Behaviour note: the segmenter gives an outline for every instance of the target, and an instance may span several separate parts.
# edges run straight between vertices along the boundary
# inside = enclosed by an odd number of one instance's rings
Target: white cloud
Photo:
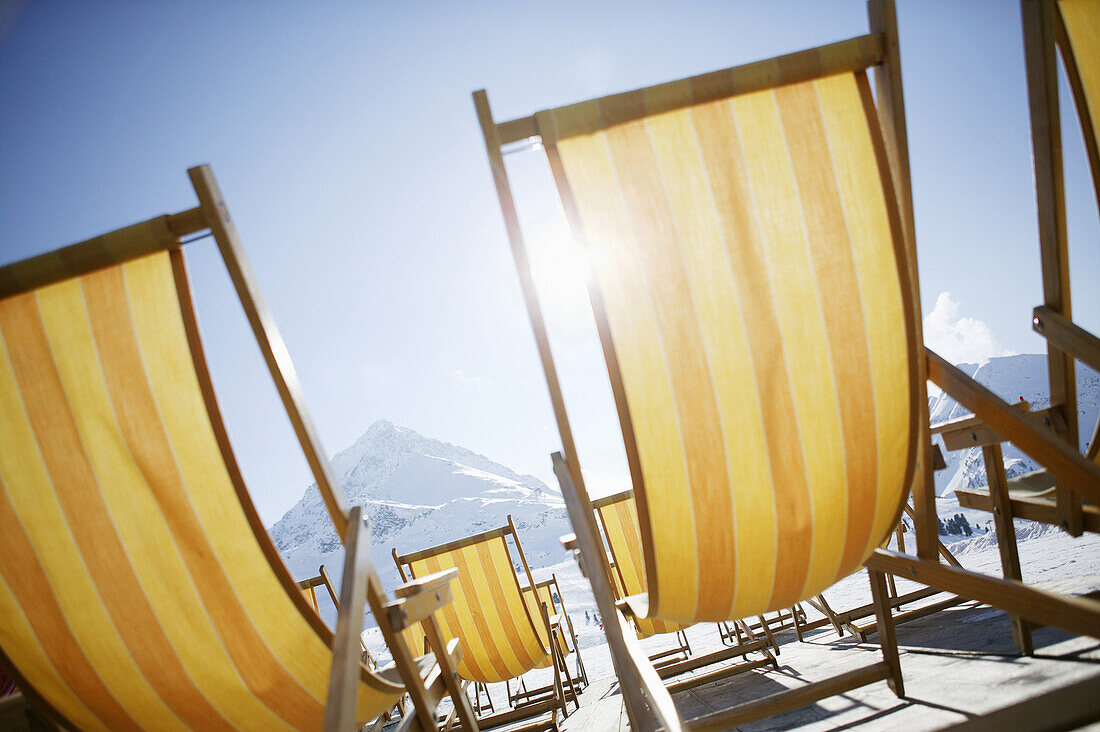
[[[952,299],[950,292],[940,292],[933,311],[923,318],[924,341],[926,345],[951,363],[981,363],[993,357],[1012,355],[998,344],[991,330],[987,324],[977,319],[959,316],[959,304]]]

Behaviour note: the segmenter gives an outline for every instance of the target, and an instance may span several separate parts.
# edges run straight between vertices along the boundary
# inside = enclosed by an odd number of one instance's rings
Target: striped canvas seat
[[[523,599],[506,540],[511,530],[507,526],[444,545],[404,555],[393,554],[398,567],[413,578],[452,568],[459,569],[459,581],[455,586],[455,600],[440,613],[440,625],[445,638],[459,638],[463,655],[457,671],[462,679],[479,683],[496,683],[519,677],[531,670],[549,665],[549,646],[542,644],[545,633],[541,616],[531,613]]]
[[[635,503],[632,491],[626,491],[592,501],[613,558],[612,577],[619,599],[646,593],[644,566]],[[633,621],[639,638],[644,638],[659,634],[674,633],[685,629],[691,625],[672,622],[656,618],[633,617]]]
[[[561,189],[569,192],[575,233],[586,241],[597,287],[591,291],[631,460],[649,598],[648,615],[686,623],[745,617],[793,605],[857,569],[896,523],[912,470],[915,444],[913,352],[899,272],[899,219],[876,125],[869,118],[870,93],[864,72],[848,72],[776,88],[713,99],[704,82],[689,80],[537,114],[536,119]]]
[[[550,590],[551,581],[537,583],[534,592],[529,586],[522,588],[523,599],[529,615],[533,618],[541,618],[540,604],[546,607],[548,615],[552,616],[559,613]],[[571,651],[563,631],[559,628],[555,632],[559,652],[562,658],[569,656]],[[550,644],[547,629],[542,623],[536,623],[536,628],[540,641],[545,648],[549,648]],[[553,658],[548,654],[545,659],[535,666],[538,668],[549,668],[553,663]]]
[[[355,664],[337,694],[329,691],[335,637],[285,568],[251,501],[233,456],[206,368],[185,269],[181,237],[210,228],[232,273],[250,276],[210,170],[191,169],[200,207],[138,224],[52,253],[0,268],[0,660],[31,700],[70,728],[83,730],[198,729],[317,730],[328,720],[366,723],[392,707],[407,691],[398,673],[377,673],[358,664],[359,649],[339,655]],[[252,282],[236,282],[244,304],[259,312]],[[353,537],[361,511],[336,507]],[[278,336],[269,322],[256,328],[269,345]],[[284,355],[279,374],[284,384],[294,376]],[[435,719],[425,702],[421,719]],[[293,419],[306,419],[287,405]],[[357,560],[370,576],[374,567]]]

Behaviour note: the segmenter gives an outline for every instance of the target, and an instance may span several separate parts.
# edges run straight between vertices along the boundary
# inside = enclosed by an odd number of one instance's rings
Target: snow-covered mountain
[[[389,588],[399,581],[390,550],[395,547],[400,554],[421,549],[506,524],[511,514],[528,560],[534,567],[560,562],[564,553],[557,538],[570,531],[561,494],[531,475],[521,475],[470,450],[421,435],[383,420],[372,425],[355,443],[332,458],[334,471],[351,505],[365,505],[371,531],[371,556]],[[295,577],[315,576],[321,563],[337,582],[344,555],[315,483],[306,490],[301,500],[270,528],[271,535]]]
[[[1008,402],[1013,403],[1022,399],[1029,402],[1031,410],[1043,409],[1050,404],[1045,354],[1022,354],[993,358],[981,364],[959,364],[959,368]],[[942,442],[936,437],[944,453],[947,469],[936,473],[935,480],[937,495],[944,496],[953,495],[957,488],[984,486],[986,481],[981,449],[975,448],[954,452],[943,450]],[[1076,368],[1078,387],[1078,418],[1080,447],[1083,452],[1092,437],[1100,407],[1100,374],[1079,362]],[[970,413],[943,392],[930,398],[930,417],[933,424],[964,416]],[[1039,467],[1034,461],[1012,445],[1005,443],[1003,449],[1007,475],[1011,477],[1034,470]]]

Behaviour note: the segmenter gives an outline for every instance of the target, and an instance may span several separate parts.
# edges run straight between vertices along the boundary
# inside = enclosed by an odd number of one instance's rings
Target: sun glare
[[[586,283],[589,273],[589,262],[581,245],[573,238],[565,220],[541,221],[531,232],[529,251],[532,275],[547,317],[563,324],[573,325],[589,317]]]

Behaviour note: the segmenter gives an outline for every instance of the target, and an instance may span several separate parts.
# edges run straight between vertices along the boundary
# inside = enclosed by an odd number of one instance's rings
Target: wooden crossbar
[[[395,559],[399,565],[404,565],[433,556],[453,551],[464,547],[473,545],[501,536],[505,536],[512,532],[508,525],[499,527],[474,535],[466,537],[425,549],[402,555],[394,553]]]
[[[0,299],[30,291],[67,279],[127,262],[152,253],[180,247],[182,237],[208,229],[203,210],[200,206],[176,214],[160,216],[49,252],[0,267]]]
[[[996,607],[1033,622],[1058,627],[1071,633],[1100,638],[1100,602],[1093,600],[1057,594],[1029,586],[1017,581],[997,579],[966,570],[919,559],[889,550],[876,549],[867,562],[868,567],[909,579]]]
[[[884,55],[884,43],[881,33],[871,33],[831,44],[691,77],[666,84],[660,84],[590,100],[616,109],[614,124],[629,121],[691,105],[847,72],[859,71],[880,64]],[[543,135],[536,122],[536,115],[499,123],[496,127],[500,146]],[[651,98],[668,98],[660,93],[671,84],[680,85],[687,83],[692,91],[691,99],[676,105],[662,103],[658,109],[652,105]]]

